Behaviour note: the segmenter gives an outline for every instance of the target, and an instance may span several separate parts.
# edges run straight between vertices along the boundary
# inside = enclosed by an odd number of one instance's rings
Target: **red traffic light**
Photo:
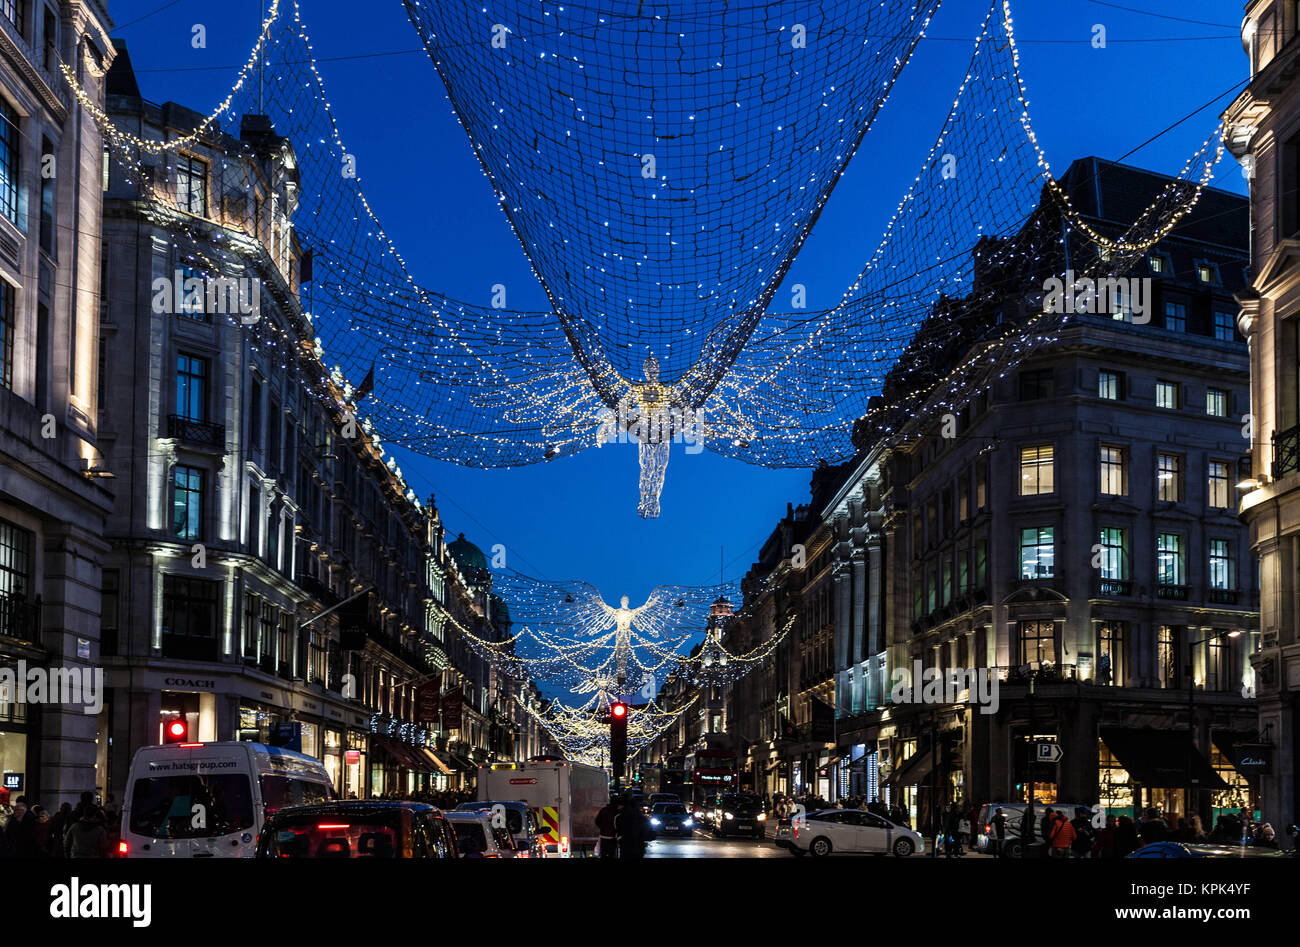
[[[184,720],[177,719],[169,721],[164,727],[165,738],[165,742],[170,743],[182,743],[187,739],[188,733],[188,728],[187,724]]]
[[[614,717],[624,717],[627,713],[628,708],[625,704],[619,703],[614,703],[610,709]]]

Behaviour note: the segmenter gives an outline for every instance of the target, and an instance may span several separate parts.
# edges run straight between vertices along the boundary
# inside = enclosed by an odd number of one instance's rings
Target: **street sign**
[[[1041,762],[1056,763],[1060,761],[1063,755],[1063,752],[1058,744],[1054,743],[1035,743],[1036,751],[1036,759]]]

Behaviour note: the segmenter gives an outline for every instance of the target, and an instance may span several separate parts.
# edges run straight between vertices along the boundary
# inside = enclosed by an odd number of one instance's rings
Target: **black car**
[[[759,797],[745,794],[723,794],[719,800],[715,822],[715,831],[719,836],[748,835],[754,838],[761,839],[765,837],[766,816],[762,801]]]
[[[281,808],[267,818],[258,840],[255,857],[274,859],[303,858],[456,858],[458,853],[455,833],[440,810],[432,805],[414,802],[367,800],[347,800]]]
[[[690,814],[684,805],[679,802],[661,802],[653,805],[650,814],[651,829],[658,835],[691,836],[693,832],[693,821]]]

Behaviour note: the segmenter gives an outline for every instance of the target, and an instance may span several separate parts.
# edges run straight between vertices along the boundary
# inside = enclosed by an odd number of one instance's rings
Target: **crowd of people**
[[[120,831],[120,810],[111,793],[102,807],[97,803],[94,792],[84,791],[76,807],[66,801],[53,815],[43,806],[20,794],[11,801],[7,793],[0,796],[0,858],[108,858],[116,849]]]
[[[458,791],[448,790],[446,791],[419,791],[407,793],[392,792],[375,795],[370,798],[399,801],[414,801],[429,804],[444,810],[452,810],[462,803],[476,801],[476,794],[471,790],[464,790]]]

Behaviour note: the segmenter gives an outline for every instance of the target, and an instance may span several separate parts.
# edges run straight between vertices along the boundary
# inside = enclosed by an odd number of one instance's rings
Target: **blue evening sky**
[[[807,498],[809,470],[767,470],[705,453],[687,456],[674,444],[659,520],[641,520],[636,513],[638,472],[634,445],[612,445],[546,464],[507,470],[477,470],[398,454],[407,479],[423,499],[433,492],[452,537],[460,530],[487,552],[497,542],[505,546],[508,566],[542,578],[590,580],[613,603],[621,593],[641,598],[658,584],[706,585],[718,579],[720,546],[725,548],[727,578],[740,578],[790,502]],[[333,0],[302,0],[302,11],[341,130],[373,206],[420,281],[454,297],[486,301],[495,282],[509,286],[511,308],[542,310],[548,306],[452,111],[441,84],[398,0],[375,0],[361,5]],[[1241,4],[1210,0],[1131,0],[1119,5],[1092,0],[1017,0],[1012,7],[1035,130],[1058,174],[1080,155],[1118,158],[1246,78],[1247,63],[1238,34]],[[833,305],[858,273],[933,142],[961,79],[987,0],[947,0],[786,279],[807,285],[810,310]],[[206,114],[225,96],[256,36],[261,0],[109,0],[110,15],[123,26],[113,34],[127,41],[144,96],[157,103],[172,100]],[[1227,96],[1125,160],[1129,163],[1173,174],[1212,130]],[[1214,184],[1245,193],[1238,165],[1227,155]],[[199,22],[207,28],[207,49],[191,49],[191,28]],[[1098,50],[1089,43],[1095,23],[1107,27],[1107,47]]]

